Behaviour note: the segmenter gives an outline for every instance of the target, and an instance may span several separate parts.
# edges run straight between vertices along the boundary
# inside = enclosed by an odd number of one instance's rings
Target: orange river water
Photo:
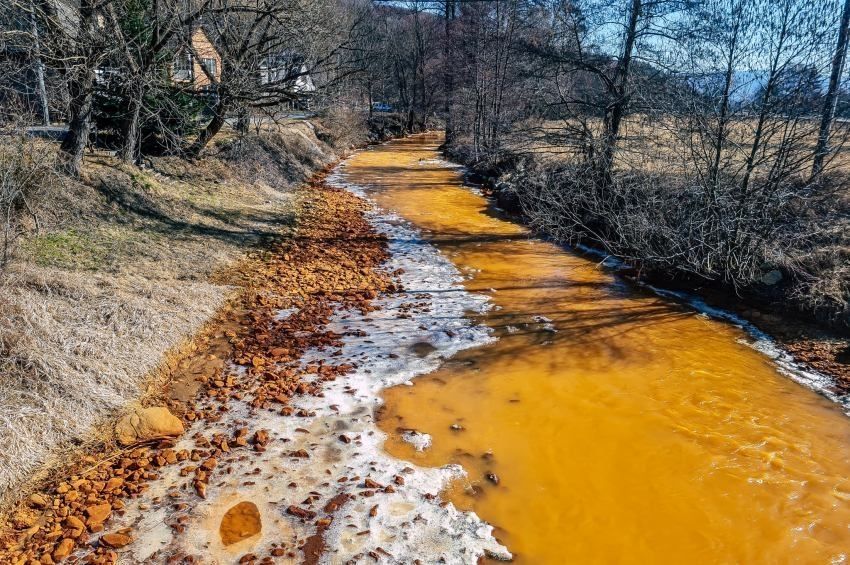
[[[410,221],[467,277],[466,289],[491,296],[493,308],[479,320],[490,327],[499,341],[462,352],[433,373],[386,392],[380,427],[388,434],[386,449],[394,455],[430,467],[459,462],[468,472],[468,478],[443,494],[460,508],[473,510],[496,527],[496,535],[522,563],[845,563],[850,557],[850,422],[838,406],[781,374],[770,359],[749,346],[744,331],[625,283],[594,261],[530,236],[526,229],[493,213],[486,199],[464,186],[459,171],[438,160],[438,135],[421,135],[360,152],[348,162],[345,178],[364,187],[378,204]],[[434,445],[420,453],[400,438],[406,428],[431,434]]]

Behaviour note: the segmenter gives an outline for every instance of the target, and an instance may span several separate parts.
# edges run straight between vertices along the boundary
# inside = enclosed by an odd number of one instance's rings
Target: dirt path
[[[404,269],[418,262],[436,285],[453,285],[453,278],[433,271],[446,266],[414,246],[414,234],[401,238],[414,248],[391,253],[383,230],[398,229],[376,217],[363,199],[318,179],[314,182],[295,238],[251,257],[227,276],[245,289],[196,340],[193,354],[176,362],[174,384],[166,399],[187,430],[182,436],[94,454],[79,461],[18,506],[3,529],[2,563],[84,562],[89,563],[250,563],[384,560],[410,562],[415,555],[441,556],[448,562],[472,562],[485,553],[506,555],[489,528],[474,517],[439,503],[436,493],[459,468],[419,470],[381,453],[382,438],[372,419],[379,389],[433,368],[441,356],[488,338],[469,326],[462,311],[474,305],[449,300],[435,310],[435,294],[405,294],[402,285],[419,282]],[[394,347],[422,348],[424,342],[429,350],[399,362]]]

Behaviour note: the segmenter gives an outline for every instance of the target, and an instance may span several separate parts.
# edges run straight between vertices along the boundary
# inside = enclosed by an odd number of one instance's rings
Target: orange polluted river
[[[472,510],[496,527],[496,535],[514,554],[518,563],[794,562],[799,563],[846,563],[850,545],[850,422],[838,405],[782,375],[772,360],[746,344],[752,341],[742,330],[627,284],[593,261],[530,236],[526,229],[493,213],[485,199],[463,185],[460,171],[439,160],[437,135],[421,135],[360,152],[349,161],[343,177],[361,186],[380,205],[409,221],[467,276],[466,289],[490,296],[493,307],[478,320],[491,328],[498,341],[459,353],[435,372],[387,391],[380,425],[388,436],[386,449],[395,456],[429,467],[459,462],[469,477],[443,494],[460,508]],[[433,445],[420,452],[402,439],[402,431],[411,429],[432,435]]]

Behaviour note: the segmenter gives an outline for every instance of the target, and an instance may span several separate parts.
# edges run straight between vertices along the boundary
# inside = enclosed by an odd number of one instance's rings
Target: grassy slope
[[[122,166],[110,158],[94,157],[88,160],[81,183],[63,180],[60,189],[42,202],[40,234],[25,238],[0,281],[0,439],[0,504],[18,495],[17,489],[38,470],[48,470],[53,457],[69,446],[93,440],[91,429],[113,416],[128,403],[143,396],[164,354],[198,329],[225,300],[231,289],[213,275],[254,247],[287,234],[297,220],[299,193],[294,189],[313,172],[335,159],[333,148],[318,139],[311,124],[300,122],[237,143],[234,138],[221,140],[208,157],[192,164],[176,158],[157,158],[145,169]]]

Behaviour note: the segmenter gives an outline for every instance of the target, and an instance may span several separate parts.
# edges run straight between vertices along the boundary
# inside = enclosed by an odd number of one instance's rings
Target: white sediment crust
[[[424,451],[432,446],[432,438],[429,434],[411,430],[402,433],[402,440],[410,444],[418,451]]]
[[[373,413],[381,403],[380,392],[385,388],[404,383],[438,368],[443,360],[466,348],[483,345],[493,340],[489,328],[471,323],[466,312],[484,312],[489,306],[487,297],[469,293],[462,286],[463,278],[451,262],[433,246],[421,240],[415,230],[397,216],[376,209],[368,215],[373,225],[388,237],[391,258],[387,268],[391,271],[402,270],[400,277],[404,292],[377,300],[379,309],[365,318],[357,316],[332,322],[330,330],[346,334],[343,357],[359,363],[357,370],[341,381],[357,389],[354,395],[332,396],[333,390],[326,389],[326,399],[330,404],[347,402],[370,408],[364,418],[372,467],[381,478],[398,471],[400,465],[411,471],[404,475],[405,484],[378,509],[377,516],[369,521],[367,535],[337,520],[326,534],[328,563],[342,562],[366,548],[379,546],[393,556],[391,562],[409,562],[416,558],[426,562],[470,563],[486,553],[507,559],[511,554],[492,537],[492,528],[472,513],[459,511],[451,504],[441,507],[438,500],[425,501],[424,494],[436,494],[451,481],[464,475],[463,468],[453,465],[438,469],[420,468],[390,457],[382,451],[383,435],[373,424]],[[362,198],[369,198],[362,187],[345,182],[343,165],[327,179],[328,184],[346,188]],[[364,499],[351,502],[339,512],[363,517],[377,500]],[[424,305],[413,317],[398,317],[400,306],[412,303]],[[425,342],[436,348],[424,358],[414,354],[414,345]]]
[[[375,555],[380,563],[474,563],[484,554],[508,560],[510,553],[494,539],[492,528],[473,513],[463,512],[433,496],[464,473],[461,467],[422,468],[389,456],[383,449],[385,436],[374,422],[382,390],[436,369],[443,360],[464,349],[485,344],[494,339],[486,327],[472,323],[466,313],[488,308],[487,298],[464,291],[461,274],[435,247],[421,240],[415,230],[395,216],[375,210],[369,217],[374,226],[388,237],[390,256],[387,271],[403,270],[400,276],[404,291],[376,298],[378,309],[365,315],[350,311],[338,312],[327,328],[343,336],[343,348],[308,351],[304,362],[322,360],[355,365],[353,372],[323,384],[323,397],[294,397],[292,407],[315,414],[307,417],[283,417],[275,410],[252,411],[243,401],[232,401],[218,423],[192,425],[175,448],[193,449],[193,435],[201,431],[208,439],[216,430],[230,435],[237,426],[268,430],[272,439],[265,452],[254,456],[237,449],[222,456],[207,488],[206,499],[200,501],[190,486],[191,477],[180,477],[179,466],[168,467],[145,496],[129,504],[125,514],[110,524],[110,530],[131,526],[138,540],[120,551],[122,563],[162,562],[171,553],[198,555],[204,563],[233,563],[248,552],[264,558],[276,545],[296,550],[290,561],[300,563],[304,556],[296,548],[317,531],[315,521],[328,515],[323,506],[331,499],[345,494],[350,496],[332,515],[334,520],[324,533],[325,547],[322,563],[374,562]],[[229,508],[245,499],[258,505],[262,520],[262,533],[225,548],[219,536],[220,519]],[[326,181],[364,197],[363,189],[345,184],[341,166]],[[303,520],[286,512],[291,504],[317,513],[315,518]],[[364,486],[366,477],[381,485],[392,485],[394,493]],[[170,526],[183,514],[184,532],[176,535]],[[416,304],[410,318],[399,307]],[[183,501],[189,508],[178,512],[173,508]],[[423,357],[421,343],[431,344]],[[310,457],[295,456],[300,449]]]

